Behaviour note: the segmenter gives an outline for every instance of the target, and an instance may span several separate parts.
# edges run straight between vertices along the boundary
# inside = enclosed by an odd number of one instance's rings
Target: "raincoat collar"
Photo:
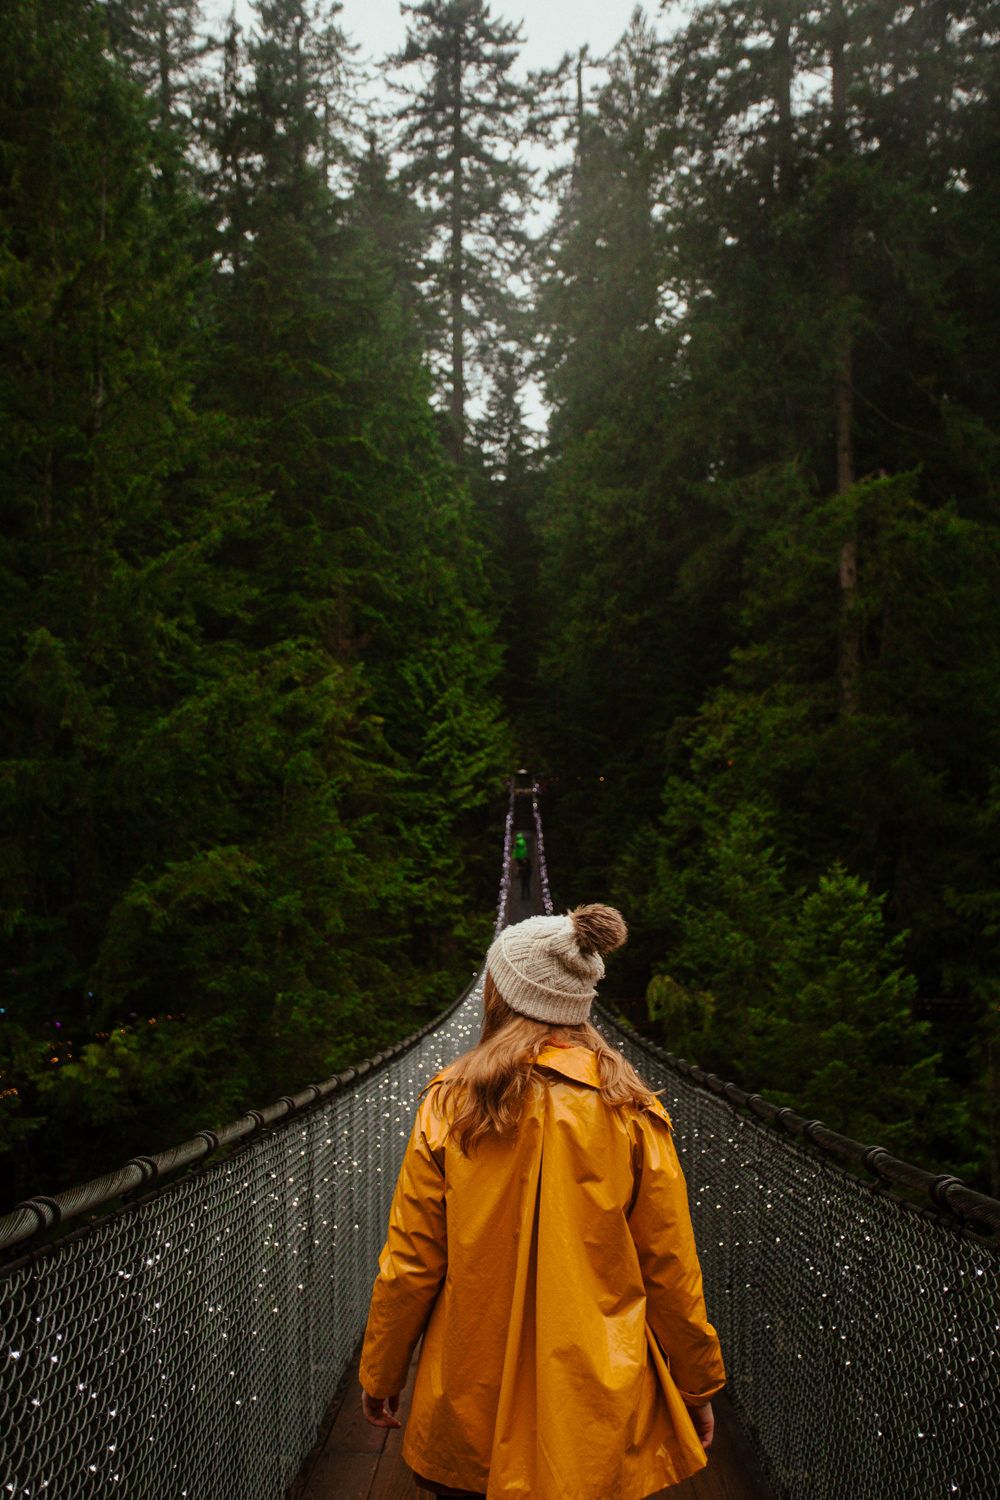
[[[546,1067],[578,1082],[584,1083],[592,1087],[599,1087],[600,1079],[595,1052],[585,1046],[558,1047],[550,1044],[545,1046],[538,1055],[537,1065]]]
[[[539,1053],[536,1065],[593,1088],[600,1088],[600,1078],[596,1056],[591,1049],[580,1045],[565,1047],[546,1045]],[[655,1094],[645,1107],[648,1111],[663,1120],[672,1131],[672,1122],[668,1112]],[[438,1081],[447,1078],[454,1068],[454,1064],[450,1064],[437,1073],[425,1088]]]
[[[562,1047],[548,1045],[539,1053],[536,1065],[556,1072],[566,1077],[594,1088],[600,1087],[600,1077],[596,1055],[590,1048],[582,1046]],[[658,1098],[654,1097],[654,1101],[645,1107],[672,1127],[669,1114]]]

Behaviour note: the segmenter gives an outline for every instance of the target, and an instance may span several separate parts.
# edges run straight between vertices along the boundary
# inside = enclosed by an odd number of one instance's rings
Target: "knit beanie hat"
[[[601,904],[587,904],[559,916],[535,916],[503,928],[487,952],[486,967],[504,1001],[517,1013],[556,1024],[572,1025],[587,1020],[598,983],[606,970],[601,956],[621,946],[627,940],[627,926],[618,910]]]

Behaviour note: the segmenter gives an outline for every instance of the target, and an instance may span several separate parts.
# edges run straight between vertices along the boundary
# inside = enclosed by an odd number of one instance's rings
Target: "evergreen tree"
[[[916,978],[903,967],[904,934],[892,935],[885,926],[880,898],[838,861],[819,875],[814,888],[790,886],[786,861],[774,843],[779,821],[764,799],[722,807],[709,786],[688,787],[680,780],[667,786],[660,838],[646,841],[656,861],[653,875],[641,866],[641,840],[622,867],[623,893],[646,935],[657,929],[669,961],[658,958],[647,991],[647,1008],[670,1049],[848,1135],[931,1165],[944,1153],[958,1151],[969,1124],[968,1110],[949,1097],[929,1023],[914,1018]],[[979,1164],[965,1156],[962,1167],[975,1175]]]
[[[658,329],[662,256],[654,214],[657,162],[662,152],[662,48],[639,10],[608,60],[608,79],[588,109],[582,95],[577,104],[573,160],[556,216],[535,255],[540,264],[535,318],[546,340],[538,363],[552,411],[551,439],[556,452],[595,427],[608,412],[627,423],[645,382],[655,378],[663,351]]]
[[[394,287],[401,299],[414,336],[419,338],[422,353],[434,345],[441,335],[437,310],[421,294],[433,233],[430,214],[419,206],[391,167],[388,151],[381,146],[375,128],[369,128],[366,148],[354,165],[350,209],[352,220],[358,224],[375,247],[381,264],[388,269]]]
[[[531,742],[530,710],[539,648],[549,624],[539,610],[538,555],[529,515],[540,498],[543,479],[540,458],[523,413],[522,395],[527,377],[523,352],[509,343],[494,351],[489,361],[490,389],[483,417],[473,425],[478,466],[470,466],[470,480],[484,534],[487,556],[494,564],[489,573],[490,592],[495,601],[499,635],[506,648],[504,699],[517,727],[520,756],[530,758],[536,751]]]
[[[535,721],[549,766],[560,774],[560,824],[572,830],[570,844],[553,852],[587,884],[605,890],[622,833],[655,816],[662,782],[663,742],[673,718],[693,708],[705,683],[721,666],[730,641],[714,587],[710,609],[703,609],[699,581],[682,573],[706,539],[706,506],[693,487],[703,476],[704,451],[678,417],[677,371],[685,345],[663,285],[668,248],[659,196],[663,160],[670,150],[670,123],[663,114],[664,51],[640,12],[608,60],[608,78],[578,113],[574,163],[544,250],[536,312],[546,341],[539,363],[552,409],[551,452],[543,498],[535,510],[545,631]]]
[[[990,88],[975,29],[990,7],[973,5],[951,18],[935,7],[794,4],[778,6],[729,0],[705,7],[672,45],[670,109],[681,125],[679,165],[675,174],[677,270],[688,287],[691,417],[700,424],[706,398],[715,410],[719,462],[731,474],[793,456],[819,489],[846,494],[858,477],[925,464],[923,494],[945,500],[963,467],[965,411],[985,413],[996,372],[976,368],[982,395],[974,394],[954,355],[977,344],[974,323],[963,316],[959,269],[968,253],[968,233],[950,234],[965,215],[962,171],[964,120],[951,101],[960,94],[969,100],[971,121],[986,104]],[[841,712],[857,713],[861,623],[857,605],[858,537],[849,532],[836,544],[841,611],[839,684]],[[936,64],[925,79],[922,65],[930,45]],[[806,87],[815,76],[830,78],[829,89]]]
[[[203,30],[204,22],[201,0],[104,0],[110,49],[155,103],[156,117],[165,142],[191,140],[195,132],[202,75],[196,65],[218,48],[216,38]]]
[[[376,1050],[449,998],[486,935],[488,902],[469,888],[467,855],[507,752],[492,686],[498,663],[469,507],[440,445],[416,341],[388,267],[353,204],[332,191],[322,92],[333,75],[335,32],[313,37],[296,5],[263,6],[246,57],[234,28],[220,103],[215,255],[198,262],[210,216],[176,183],[164,193],[157,169],[162,140],[140,91],[110,62],[96,5],[79,33],[32,0],[19,0],[25,47],[3,65],[0,101],[9,149],[2,178],[5,459],[13,475],[3,553],[6,761],[14,790],[5,845],[6,989],[2,1104],[22,1145],[12,1191],[53,1190],[121,1159],[123,1138],[152,1150]],[[55,1021],[73,1043],[49,1064]]]
[[[405,48],[390,62],[421,70],[417,85],[401,85],[405,97],[398,113],[401,129],[399,143],[407,158],[401,181],[429,208],[437,237],[437,250],[428,267],[426,295],[435,308],[447,345],[439,351],[448,371],[450,435],[453,456],[461,462],[466,438],[467,358],[482,365],[485,351],[501,337],[512,313],[511,280],[519,274],[526,242],[523,220],[531,174],[515,152],[524,128],[528,92],[512,75],[521,39],[517,28],[494,18],[484,0],[424,0],[401,7],[410,20]]]
[[[328,184],[315,78],[336,72],[331,32],[314,38],[294,7],[260,7],[261,30],[249,42],[250,94],[230,112],[247,130],[241,149],[229,145],[232,160],[240,156],[245,243],[238,270],[220,272],[219,372],[226,403],[237,419],[255,428],[254,461],[260,482],[273,499],[244,562],[262,593],[253,640],[309,639],[328,658],[348,692],[363,691],[369,728],[379,725],[361,766],[340,780],[337,791],[346,821],[365,815],[370,893],[382,887],[377,907],[361,924],[373,949],[382,941],[389,964],[405,950],[411,963],[428,963],[451,928],[460,937],[466,906],[458,841],[463,822],[484,801],[501,744],[489,683],[498,665],[486,618],[470,601],[481,593],[481,561],[471,540],[467,502],[444,471],[427,401],[427,383],[398,292],[398,272],[372,242],[364,195],[352,202],[335,196]],[[373,797],[382,810],[371,819]]]
[[[950,1114],[952,1127],[964,1123],[963,1111],[951,1109],[937,1066],[941,1054],[931,1051],[930,1025],[911,1016],[916,984],[900,965],[902,934],[890,939],[883,925],[880,899],[837,862],[800,905],[774,972],[774,988],[767,1005],[753,1005],[745,1034],[745,1065],[749,1076],[768,1079],[769,1097],[858,1140],[876,1143],[909,1160],[935,1162],[935,1142],[946,1135],[945,1119]]]
[[[981,155],[995,123],[993,7],[870,7],[720,3],[704,6],[664,45],[648,42],[652,86],[619,90],[643,133],[606,127],[615,93],[599,91],[581,112],[578,160],[554,230],[540,296],[554,451],[537,525],[542,550],[541,603],[553,630],[540,664],[546,749],[562,777],[552,857],[572,869],[571,899],[608,885],[638,917],[617,974],[630,987],[660,978],[650,1000],[661,1016],[679,1014],[718,1072],[740,1073],[740,1018],[758,961],[773,965],[789,940],[785,902],[840,861],[884,906],[886,943],[902,937],[904,961],[925,996],[962,994],[955,1020],[937,1019],[927,1049],[941,1053],[954,1087],[970,1094],[968,1117],[938,1111],[937,1159],[961,1159],[974,1138],[970,1172],[985,1185],[997,1175],[991,1131],[988,945],[956,919],[994,891],[989,802],[996,753],[993,626],[986,601],[995,587],[994,381],[983,340],[996,315],[986,245],[995,211]],[[750,880],[753,865],[780,871],[772,910],[742,911],[722,858],[727,848]],[[770,832],[761,848],[737,840],[764,808]],[[654,826],[656,783],[668,787],[666,823]]]
[[[35,1133],[45,1120],[31,1105],[32,1084],[66,1054],[67,1039],[91,1036],[107,1014],[95,967],[109,912],[140,868],[159,859],[170,838],[161,810],[185,795],[172,765],[147,797],[136,791],[134,749],[163,719],[179,711],[198,679],[205,617],[221,620],[245,607],[242,586],[213,571],[221,540],[241,534],[252,520],[253,496],[230,457],[239,439],[215,413],[193,404],[191,371],[199,359],[194,329],[206,271],[191,256],[197,221],[190,201],[160,191],[161,166],[173,150],[149,132],[147,102],[107,59],[102,7],[18,0],[15,21],[23,45],[7,50],[0,68],[0,129],[6,144],[0,176],[3,458],[2,640],[6,781],[3,892],[5,950],[3,1056],[16,1080],[3,1096]],[[28,1149],[17,1157],[19,1173],[28,1174],[34,1159]],[[212,1038],[193,1040],[205,1060],[212,1056]],[[52,1154],[71,1145],[54,1135]]]
[[[786,922],[780,899],[766,899],[767,872],[777,858],[783,886],[808,886],[839,861],[878,895],[887,933],[924,995],[962,995],[961,1007],[935,1022],[932,1045],[969,1104],[965,1116],[935,1113],[939,1159],[963,1160],[984,1186],[997,1170],[990,1145],[991,1081],[987,1057],[992,1028],[992,939],[955,918],[990,906],[996,862],[990,833],[1000,707],[993,687],[1000,649],[992,601],[1000,581],[997,531],[916,501],[914,476],[868,482],[820,505],[792,475],[771,474],[735,487],[730,504],[750,529],[739,643],[723,683],[704,700],[697,716],[675,725],[677,775],[667,778],[661,832],[640,831],[619,866],[620,899],[636,912],[642,936],[632,961],[658,967],[669,953],[669,974],[688,989],[703,987],[716,998],[718,1023],[703,1039],[715,1071],[743,1071],[751,1054],[731,1025],[740,1002],[761,990],[738,957],[772,916]],[[857,715],[839,714],[838,649],[839,606],[829,564],[846,522],[862,540],[858,582],[862,656]],[[730,881],[711,841],[762,806],[767,809],[768,847],[747,851],[740,889],[755,888],[766,904],[760,921],[737,914],[738,939],[727,938]]]

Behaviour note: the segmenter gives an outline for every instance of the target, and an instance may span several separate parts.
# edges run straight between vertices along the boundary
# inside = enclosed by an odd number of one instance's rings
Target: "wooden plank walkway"
[[[401,1454],[402,1429],[377,1429],[363,1417],[354,1361],[354,1374],[329,1423],[326,1433],[310,1457],[309,1466],[291,1492],[295,1500],[419,1500],[427,1500],[428,1492],[418,1489]],[[717,1425],[706,1468],[682,1483],[659,1492],[659,1496],[679,1500],[771,1500],[771,1493],[761,1478],[754,1456],[739,1427],[725,1392],[712,1399]],[[396,1415],[405,1424],[419,1347]]]

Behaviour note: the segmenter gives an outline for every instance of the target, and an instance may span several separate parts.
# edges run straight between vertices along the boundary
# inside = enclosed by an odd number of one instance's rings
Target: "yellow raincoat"
[[[403,1390],[417,1341],[424,1334],[401,1454],[414,1471],[446,1486],[529,1500],[640,1500],[701,1470],[708,1461],[685,1405],[704,1403],[727,1381],[718,1338],[707,1317],[684,1180],[664,1106],[616,1111],[600,1098],[597,1058],[587,1047],[543,1049],[515,1137],[486,1136],[467,1159],[446,1135],[446,1121],[437,1103],[436,1075],[420,1102],[396,1188],[373,1292],[359,1371],[360,1384],[371,1396],[384,1398]]]

